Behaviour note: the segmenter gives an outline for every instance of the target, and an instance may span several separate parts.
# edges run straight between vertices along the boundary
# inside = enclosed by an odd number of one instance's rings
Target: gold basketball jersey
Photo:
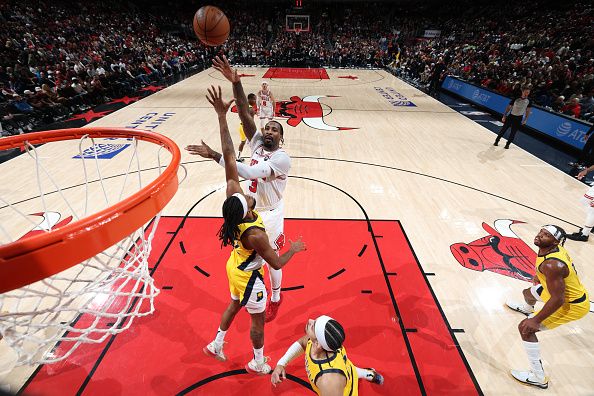
[[[259,228],[265,231],[265,228],[261,216],[254,210],[253,212],[256,216],[256,218],[239,224],[239,234],[234,243],[234,247],[228,262],[239,269],[245,271],[251,271],[256,270],[262,267],[264,260],[259,256],[255,250],[245,248],[241,242],[241,238],[246,231],[252,228]]]
[[[565,283],[565,290],[564,297],[565,303],[575,303],[587,298],[587,293],[585,288],[580,282],[571,258],[566,250],[563,246],[558,245],[558,249],[555,251],[544,256],[537,256],[536,265],[536,274],[540,282],[543,287],[543,291],[541,297],[545,303],[550,297],[550,296],[546,282],[546,277],[540,270],[540,265],[546,260],[551,259],[555,259],[564,263],[568,267],[569,275],[564,279]]]
[[[310,384],[315,392],[319,395],[321,394],[315,383],[320,376],[326,373],[342,373],[346,379],[346,385],[343,394],[345,396],[358,396],[358,378],[356,368],[347,357],[345,348],[341,347],[337,352],[329,352],[327,358],[318,360],[313,359],[310,354],[311,353],[312,341],[308,340],[305,352],[305,365]]]

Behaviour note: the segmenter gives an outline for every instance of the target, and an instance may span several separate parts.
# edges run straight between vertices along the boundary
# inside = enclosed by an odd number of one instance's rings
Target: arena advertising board
[[[585,141],[585,134],[589,128],[588,124],[539,108],[534,107],[526,125],[536,131],[550,136],[556,139],[579,149],[583,148]],[[485,107],[502,115],[506,107],[510,103],[510,98],[482,88],[448,75],[441,86],[444,90],[457,94],[473,103]]]

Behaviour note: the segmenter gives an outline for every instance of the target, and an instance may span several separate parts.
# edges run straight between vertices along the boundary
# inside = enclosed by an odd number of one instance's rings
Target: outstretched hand
[[[229,108],[235,99],[232,99],[228,102],[224,102],[221,91],[221,87],[218,85],[218,92],[213,85],[208,90],[208,94],[210,94],[205,96],[209,102],[214,108],[218,115],[225,115],[229,109]]]
[[[226,79],[233,83],[241,81],[236,69],[232,69],[225,55],[224,54],[221,59],[218,55],[213,60],[213,65],[214,69],[219,71]]]
[[[290,244],[290,250],[291,250],[295,253],[305,250],[307,250],[307,248],[305,244],[301,239],[302,238],[301,235],[297,241],[293,241],[289,240]]]
[[[203,141],[202,140],[200,145],[189,145],[184,148],[191,154],[194,155],[199,155],[205,158],[213,159],[213,153],[214,151]]]
[[[284,380],[286,379],[286,372],[284,366],[280,365],[277,365],[272,374],[271,379],[272,385],[276,387],[276,385],[280,383]]]

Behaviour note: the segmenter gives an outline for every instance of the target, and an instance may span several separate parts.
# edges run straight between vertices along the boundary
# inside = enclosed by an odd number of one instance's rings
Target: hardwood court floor
[[[470,243],[487,235],[483,222],[501,232],[509,223],[503,219],[520,221],[510,226],[519,239],[504,230],[502,241],[524,253],[543,224],[554,223],[571,232],[583,221],[584,213],[578,202],[585,190],[583,184],[513,145],[510,150],[492,146],[493,133],[389,74],[378,70],[328,70],[329,79],[267,79],[277,100],[284,101],[285,150],[292,156],[291,176],[285,195],[285,217],[293,219],[362,219],[398,221],[454,336],[481,392],[488,395],[537,394],[539,390],[527,388],[512,380],[508,369],[529,367],[516,326],[523,317],[503,307],[507,298],[521,298],[521,290],[530,283],[501,273],[494,250],[481,252],[484,266],[492,270],[476,271],[461,266],[449,248],[456,243]],[[231,98],[230,84],[212,68],[94,122],[93,126],[134,126],[160,132],[174,139],[180,147],[203,140],[216,149],[220,148],[217,118],[204,96],[207,86],[221,84],[225,98]],[[594,363],[594,320],[592,314],[581,320],[540,335],[544,367],[550,377],[549,395],[589,395],[594,391],[594,377],[590,374]],[[224,172],[216,163],[182,153],[188,176],[164,212],[164,216],[219,217],[224,194],[219,188],[223,185]],[[594,257],[593,244],[568,241],[566,246],[587,289],[594,290],[594,273],[589,265]],[[436,362],[433,380],[430,365],[424,383],[438,384],[427,394],[457,394],[441,375],[448,362]],[[242,79],[246,93],[256,92],[267,69],[246,68]],[[34,368],[19,368],[0,379],[17,390]],[[266,339],[276,347],[269,353],[275,362],[301,330],[295,327],[296,334],[283,334],[282,342]],[[431,339],[431,323],[444,318],[430,315],[415,325],[417,336]],[[234,141],[238,144],[238,116],[229,113],[228,120]],[[296,320],[304,323],[316,311],[314,304],[309,308],[302,308]],[[375,394],[395,394],[399,391],[388,384],[382,390],[365,388]],[[352,355],[373,357],[374,350],[359,351],[355,345],[349,350]],[[347,241],[338,239],[326,249],[345,249]],[[217,322],[205,324],[203,338],[208,339]],[[415,300],[404,298],[397,303],[402,312]],[[295,280],[297,267],[286,266],[287,278]],[[302,376],[302,364],[294,362],[289,371]],[[392,289],[405,288],[406,279],[392,283]],[[365,324],[360,322],[353,331],[364,331]],[[346,317],[341,305],[335,312]],[[10,170],[12,160],[1,166]],[[361,268],[361,280],[368,274]],[[397,376],[387,373],[398,384]],[[10,177],[5,175],[3,181],[10,183]]]

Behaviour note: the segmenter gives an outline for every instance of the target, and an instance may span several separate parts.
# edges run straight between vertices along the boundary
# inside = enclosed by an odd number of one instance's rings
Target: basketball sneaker
[[[218,360],[224,362],[227,360],[227,359],[223,351],[223,344],[219,345],[216,344],[215,341],[210,342],[207,346],[203,348],[203,352],[208,356],[213,357]]]
[[[384,381],[384,377],[378,372],[373,368],[369,368],[365,369],[371,371],[373,376],[370,378],[367,379],[372,383],[379,385],[383,385]]]
[[[278,313],[278,310],[281,304],[283,299],[283,295],[281,293],[280,298],[281,299],[277,302],[273,302],[269,299],[266,309],[265,322],[267,323],[275,319]]]
[[[525,384],[537,387],[543,389],[548,389],[548,378],[546,377],[539,378],[531,371],[510,370],[510,373],[514,379]]]
[[[582,234],[581,229],[580,231],[567,235],[566,237],[571,240],[578,241],[587,242],[589,238],[589,236],[585,235]]]
[[[534,313],[534,307],[529,305],[526,303],[520,303],[513,301],[506,301],[506,305],[511,309],[518,312],[522,313],[528,316]]]
[[[249,362],[246,364],[245,368],[247,372],[253,374],[264,375],[268,374],[272,371],[271,367],[266,362],[270,359],[266,356],[263,361],[259,363],[254,359],[253,359]]]

